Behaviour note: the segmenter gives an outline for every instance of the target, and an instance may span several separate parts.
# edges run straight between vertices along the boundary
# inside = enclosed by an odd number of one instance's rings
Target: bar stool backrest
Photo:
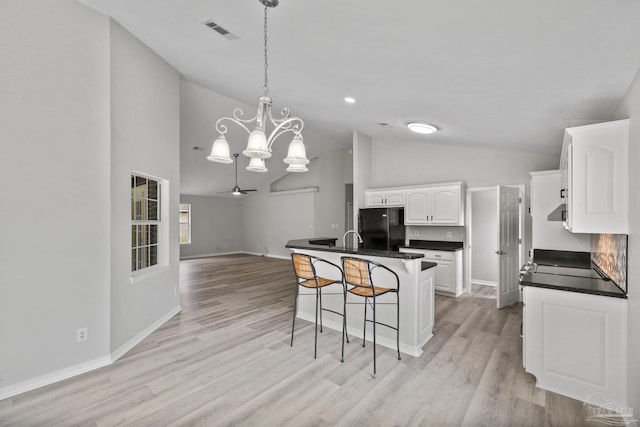
[[[312,262],[311,257],[307,255],[296,253],[291,254],[294,269],[294,273],[298,278],[308,280],[315,280],[316,276],[315,269]]]
[[[354,258],[344,257],[343,256],[342,261],[344,274],[346,283],[353,286],[370,288],[372,287],[370,275],[369,264],[366,260]]]

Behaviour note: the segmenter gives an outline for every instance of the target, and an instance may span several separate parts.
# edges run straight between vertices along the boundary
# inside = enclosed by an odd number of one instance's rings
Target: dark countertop
[[[520,285],[527,286],[538,287],[558,290],[591,294],[612,297],[623,298],[627,299],[627,295],[616,285],[612,281],[596,278],[540,273],[529,271],[521,278]]]
[[[420,240],[410,240],[408,245],[400,245],[399,248],[409,248],[430,250],[449,251],[455,251],[462,250],[464,246],[463,242],[455,241],[442,241]]]
[[[423,271],[437,266],[437,263],[426,261],[422,261],[421,264],[421,271]]]
[[[382,257],[400,259],[414,259],[423,258],[424,254],[409,253],[405,253],[394,251],[379,250],[358,248],[347,246],[336,245],[334,246],[309,243],[309,240],[334,240],[334,238],[312,238],[308,239],[291,240],[287,242],[285,248],[304,249],[329,252],[335,252],[356,255]]]
[[[524,286],[530,286],[574,292],[621,298],[627,298],[626,293],[607,277],[595,270],[590,258],[590,252],[578,252],[534,249],[534,266],[521,277],[520,284]]]

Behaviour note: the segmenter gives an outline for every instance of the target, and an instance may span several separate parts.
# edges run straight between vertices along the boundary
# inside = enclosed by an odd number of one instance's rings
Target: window
[[[158,249],[160,218],[160,181],[148,177],[131,174],[131,217],[132,223],[131,230],[132,234],[131,247],[131,271],[135,272],[158,264]]]
[[[180,236],[180,244],[191,244],[191,221],[190,204],[180,204],[179,218]]]

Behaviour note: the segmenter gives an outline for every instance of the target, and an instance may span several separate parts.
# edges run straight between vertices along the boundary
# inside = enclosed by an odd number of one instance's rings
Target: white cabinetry
[[[523,359],[525,370],[535,376],[538,387],[584,401],[598,393],[619,404],[627,406],[627,303],[625,299],[534,287],[523,286]]]
[[[372,189],[370,190],[365,190],[365,204],[367,208],[376,207],[405,207],[405,191],[401,189]]]
[[[405,190],[406,198],[405,225],[464,225],[464,193],[462,183],[456,183],[451,185],[443,185],[419,187],[412,187]]]
[[[567,203],[565,227],[575,233],[597,233],[628,234],[628,131],[629,119],[566,129],[560,166]]]
[[[423,261],[427,261],[436,263],[434,278],[434,287],[435,291],[448,295],[459,296],[462,292],[462,251],[443,251],[409,248],[400,248],[400,252],[416,253],[420,253],[424,255]]]

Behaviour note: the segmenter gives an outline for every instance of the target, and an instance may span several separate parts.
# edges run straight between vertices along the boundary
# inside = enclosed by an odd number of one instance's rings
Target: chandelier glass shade
[[[234,109],[232,117],[222,117],[216,123],[216,129],[219,134],[218,138],[214,141],[211,152],[207,159],[214,162],[227,163],[232,163],[229,146],[225,136],[228,130],[227,124],[232,123],[245,130],[249,136],[246,147],[242,153],[251,159],[247,170],[258,172],[268,172],[264,160],[272,156],[272,147],[275,141],[283,135],[288,134],[292,137],[287,156],[283,161],[290,166],[286,170],[290,172],[303,172],[308,171],[305,165],[309,163],[303,141],[302,131],[305,123],[299,118],[290,116],[288,108],[283,108],[278,119],[272,116],[272,99],[268,96],[268,62],[267,11],[269,7],[274,7],[278,4],[278,0],[259,0],[264,6],[264,77],[263,94],[258,100],[258,107],[256,116],[249,119],[243,119],[244,112],[239,108]],[[274,127],[271,131],[267,133],[267,126]]]

